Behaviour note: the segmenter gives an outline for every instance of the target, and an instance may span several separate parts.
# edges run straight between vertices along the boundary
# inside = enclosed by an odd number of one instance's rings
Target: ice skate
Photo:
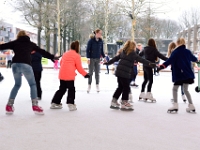
[[[127,102],[132,103],[133,103],[133,98],[132,94],[129,94],[129,101]]]
[[[145,92],[141,92],[141,94],[139,96],[139,100],[146,98],[145,97]]]
[[[196,109],[195,111],[195,108],[193,104],[188,104],[188,108],[186,108],[186,111],[189,113],[195,113]]]
[[[63,107],[62,108],[62,103],[58,104],[54,103],[52,103],[50,109],[62,109]]]
[[[178,104],[177,103],[173,103],[173,106],[170,108],[169,108],[167,112],[169,113],[176,112],[177,114],[178,110]]]
[[[76,111],[77,109],[75,104],[68,104],[69,110],[72,111]]]
[[[186,102],[186,98],[185,94],[183,95],[182,96],[183,102],[187,103]]]
[[[152,93],[151,92],[147,92],[145,96],[144,95],[144,99],[145,101],[149,100],[153,102],[157,102],[156,101],[155,97],[154,99]]]
[[[98,93],[100,92],[99,85],[96,85],[96,89]]]
[[[6,105],[6,114],[10,115],[14,113],[14,109],[13,105]]]
[[[113,98],[111,102],[111,104],[110,108],[113,109],[120,109],[120,105],[117,101],[117,99]]]
[[[138,88],[138,85],[134,83],[130,85],[134,88]]]
[[[122,100],[121,106],[121,110],[126,111],[133,111],[134,110],[132,105],[129,103],[128,103],[127,99],[126,101]]]
[[[88,85],[87,93],[90,93],[91,87],[91,85]]]
[[[2,76],[0,76],[0,82],[5,78]]]
[[[35,114],[41,115],[45,115],[44,114],[42,107],[38,106],[38,100],[37,99],[33,99],[32,102],[32,108]]]

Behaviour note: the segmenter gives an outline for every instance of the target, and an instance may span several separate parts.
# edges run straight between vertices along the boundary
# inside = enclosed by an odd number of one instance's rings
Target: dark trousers
[[[119,99],[119,98],[122,93],[122,100],[128,100],[129,98],[130,88],[129,84],[130,86],[130,79],[125,78],[117,77],[118,87],[115,92],[113,96],[114,98]]]
[[[34,72],[35,82],[36,80],[37,93],[37,97],[41,98],[42,94],[41,84],[40,84],[42,73],[42,71],[32,71]]]
[[[13,61],[9,60],[7,62],[7,68],[11,68],[12,62]]]
[[[145,88],[147,83],[148,83],[147,92],[151,92],[151,90],[153,82],[153,72],[151,67],[149,67],[143,66],[144,76],[144,81],[142,85],[142,89],[141,92],[145,92]]]
[[[106,65],[107,72],[109,75],[109,67],[110,66]]]
[[[52,103],[60,104],[61,102],[61,100],[64,94],[66,93],[67,89],[68,89],[67,104],[74,104],[75,96],[75,94],[76,90],[75,92],[74,80],[70,81],[68,81],[60,80],[60,85],[59,89],[55,94],[52,100]]]

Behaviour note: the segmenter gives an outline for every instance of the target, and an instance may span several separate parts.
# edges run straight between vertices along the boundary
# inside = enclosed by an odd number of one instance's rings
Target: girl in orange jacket
[[[71,49],[63,54],[60,64],[59,77],[60,81],[60,85],[59,89],[55,94],[52,100],[50,109],[61,109],[62,107],[61,100],[67,89],[68,89],[67,103],[70,111],[78,110],[77,109],[75,103],[74,105],[75,95],[75,89],[74,82],[76,74],[75,72],[76,70],[86,78],[88,78],[90,77],[86,71],[82,68],[81,59],[81,55],[80,57],[79,52],[80,46],[78,41],[76,41],[71,43]]]

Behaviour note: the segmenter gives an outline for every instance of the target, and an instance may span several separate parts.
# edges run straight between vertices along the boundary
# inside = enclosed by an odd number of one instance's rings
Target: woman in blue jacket
[[[190,50],[186,49],[185,43],[186,43],[184,38],[179,38],[177,41],[177,47],[172,53],[168,60],[161,65],[159,69],[163,69],[170,65],[172,66],[172,81],[174,82],[173,91],[173,96],[174,102],[173,107],[169,108],[168,111],[169,112],[176,112],[178,111],[177,94],[178,89],[182,84],[184,92],[188,100],[189,104],[187,109],[185,110],[188,112],[195,112],[195,108],[193,104],[191,96],[188,90],[189,84],[190,84],[194,83],[194,79],[195,77],[192,68],[191,62],[197,62],[198,60],[191,52]]]

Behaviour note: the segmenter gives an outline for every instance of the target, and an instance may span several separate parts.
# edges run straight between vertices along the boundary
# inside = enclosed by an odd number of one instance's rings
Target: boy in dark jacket
[[[117,101],[121,94],[122,94],[122,97],[121,110],[133,110],[133,106],[128,102],[130,89],[129,91],[130,80],[133,78],[134,74],[133,69],[133,64],[135,61],[136,60],[148,66],[153,67],[156,65],[142,58],[135,53],[136,47],[136,46],[135,42],[129,41],[127,41],[124,46],[123,51],[121,54],[115,57],[108,62],[106,63],[104,63],[104,65],[108,65],[112,64],[117,61],[119,61],[115,75],[117,76],[118,86],[118,87],[115,92],[112,99],[110,108],[113,109],[119,109],[119,104]]]

